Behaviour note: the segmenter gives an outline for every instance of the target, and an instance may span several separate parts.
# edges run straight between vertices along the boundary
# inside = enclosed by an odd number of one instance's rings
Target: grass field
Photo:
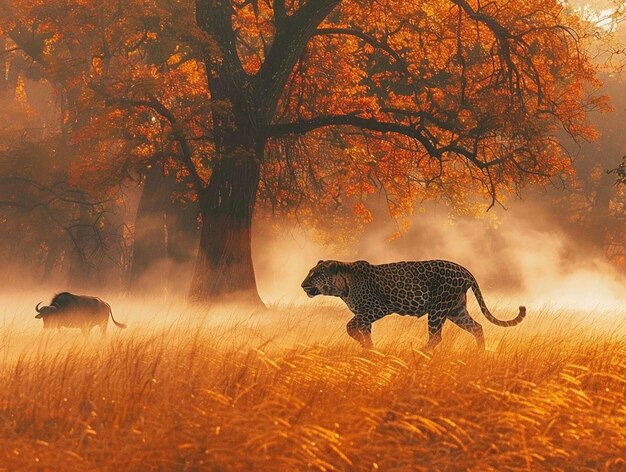
[[[374,325],[375,351],[362,351],[343,331],[349,315],[344,307],[318,305],[273,307],[265,313],[249,314],[226,308],[209,312],[175,303],[147,305],[138,300],[110,299],[117,319],[130,324],[123,332],[111,325],[106,341],[95,331],[87,341],[74,329],[45,335],[30,305],[17,305],[4,296],[0,315],[0,470],[137,470],[383,470],[566,470],[626,470],[626,317],[623,312],[574,313],[566,310],[529,308],[527,319],[519,327],[506,329],[492,326],[475,309],[471,310],[486,329],[487,352],[476,354],[472,337],[451,325],[444,328],[444,341],[430,357],[417,349],[426,341],[426,321],[390,316]],[[514,316],[514,310],[492,310],[502,318]]]

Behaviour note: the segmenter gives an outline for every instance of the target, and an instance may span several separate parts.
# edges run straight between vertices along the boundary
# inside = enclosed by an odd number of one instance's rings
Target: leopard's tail
[[[477,300],[483,314],[487,319],[487,320],[496,325],[502,327],[510,327],[515,326],[522,322],[522,321],[526,315],[526,309],[523,305],[519,307],[519,313],[514,319],[506,321],[500,320],[493,316],[487,307],[484,300],[478,284],[474,278],[471,285],[471,288]]]

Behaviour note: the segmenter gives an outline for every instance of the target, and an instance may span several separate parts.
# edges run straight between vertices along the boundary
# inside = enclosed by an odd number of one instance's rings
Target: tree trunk
[[[58,258],[60,254],[60,246],[57,239],[51,238],[48,244],[48,250],[47,252],[42,276],[40,280],[43,284],[51,280],[53,276],[53,271],[57,263]]]
[[[8,88],[8,80],[6,72],[9,62],[6,58],[10,56],[4,52],[7,50],[6,43],[6,37],[0,37],[0,70],[3,72],[0,75],[0,95],[4,101]]]
[[[166,184],[161,165],[155,164],[145,175],[143,188],[135,221],[135,225],[130,280],[130,290],[137,290],[145,287],[145,278],[149,277],[149,270],[167,259],[165,221],[165,208],[166,198],[161,191]],[[163,286],[164,280],[160,280],[158,286]],[[153,280],[150,288],[154,288]]]
[[[208,187],[200,196],[202,226],[199,249],[190,294],[191,300],[203,302],[214,301],[242,302],[257,306],[264,306],[258,294],[251,252],[251,227],[253,212],[259,180],[259,161],[251,157],[221,157],[214,167]]]
[[[586,226],[586,233],[587,239],[592,245],[592,247],[604,252],[606,251],[607,233],[611,232],[614,221],[610,215],[610,202],[613,195],[614,188],[614,184],[612,176],[606,173],[605,169],[601,169],[602,174],[596,185],[594,202],[589,215]]]
[[[181,288],[186,281],[188,288],[189,278],[181,279],[181,267],[192,262],[197,241],[196,221],[198,212],[196,205],[172,201],[172,194],[177,190],[184,190],[176,180],[174,175],[165,175],[161,164],[155,164],[145,175],[143,189],[135,221],[132,264],[130,278],[130,289],[134,291],[138,290],[171,289],[173,285]],[[158,273],[159,280],[155,280],[154,273]]]
[[[97,273],[91,265],[86,256],[93,242],[93,225],[90,210],[87,204],[87,197],[84,192],[78,192],[76,199],[84,203],[78,203],[78,220],[77,228],[74,234],[70,265],[69,285],[78,289],[89,288],[95,284],[95,280]]]

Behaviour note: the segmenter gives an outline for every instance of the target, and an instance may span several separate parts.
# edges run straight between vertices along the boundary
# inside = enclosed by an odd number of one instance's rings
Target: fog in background
[[[537,306],[568,307],[575,310],[596,309],[619,309],[626,306],[626,276],[608,262],[603,254],[574,239],[567,229],[554,222],[552,209],[545,202],[545,196],[538,192],[530,192],[523,199],[511,200],[507,210],[496,208],[481,218],[465,217],[451,217],[447,208],[433,204],[426,205],[423,211],[412,215],[410,229],[399,238],[389,241],[390,236],[398,227],[382,210],[377,213],[373,222],[367,226],[355,250],[342,251],[316,244],[305,230],[285,224],[285,229],[279,234],[258,230],[254,257],[261,295],[266,301],[287,303],[293,301],[306,303],[308,299],[299,286],[310,268],[321,259],[337,259],[347,261],[363,259],[375,264],[406,260],[448,259],[467,267],[476,277],[487,301],[496,299],[503,304]]]

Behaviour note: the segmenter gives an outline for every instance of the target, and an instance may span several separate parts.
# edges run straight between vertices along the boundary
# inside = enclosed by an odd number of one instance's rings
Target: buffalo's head
[[[310,270],[309,273],[301,285],[306,294],[311,298],[317,295],[342,296],[347,296],[349,291],[348,282],[346,278],[348,269],[348,265],[337,261],[319,261],[317,265]]]
[[[34,317],[37,319],[43,319],[44,325],[44,329],[50,328],[56,326],[56,322],[55,317],[46,316],[56,313],[58,311],[58,307],[53,305],[49,306],[44,306],[40,307],[42,301],[36,305],[35,309],[38,314]]]

